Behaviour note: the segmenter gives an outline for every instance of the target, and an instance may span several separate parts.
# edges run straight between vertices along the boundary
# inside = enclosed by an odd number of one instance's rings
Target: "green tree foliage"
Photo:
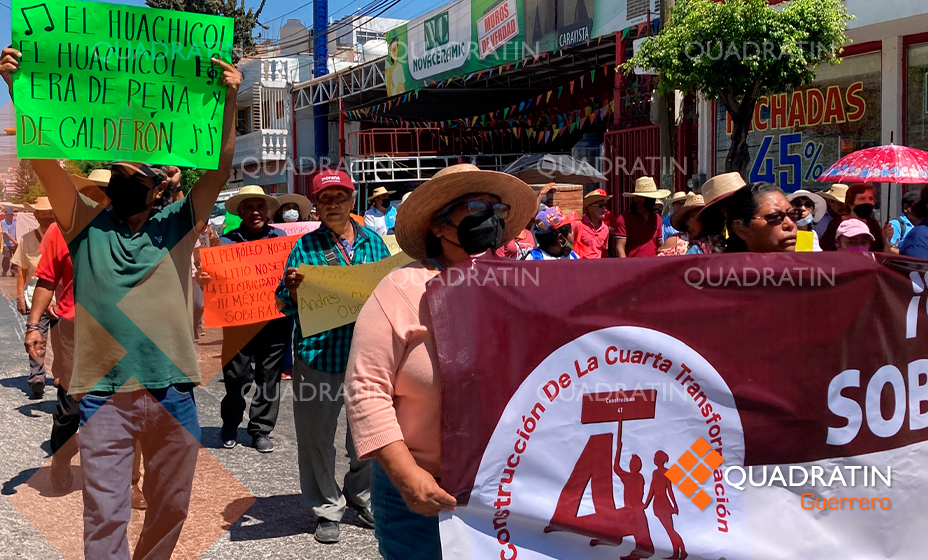
[[[80,171],[83,177],[85,177],[89,175],[91,171],[100,168],[104,168],[108,167],[109,162],[105,161],[98,161],[82,160],[80,161],[72,162]]]
[[[240,58],[256,53],[256,45],[253,35],[255,25],[261,25],[258,20],[267,0],[261,0],[260,4],[256,10],[251,8],[246,9],[244,0],[190,0],[145,0],[149,7],[205,14],[225,16],[234,18],[234,40],[233,59],[236,63]]]
[[[181,173],[181,186],[185,195],[189,193],[194,184],[207,172],[204,170],[192,168],[182,168]]]
[[[24,202],[33,203],[36,197],[46,195],[33,168],[29,160],[21,159],[15,173],[13,178],[17,193],[11,197],[11,201],[15,203],[22,203]]]
[[[845,34],[847,22],[853,18],[840,0],[793,0],[783,9],[771,8],[766,0],[731,0],[721,3],[710,0],[678,0],[660,34],[644,42],[636,55],[622,66],[627,73],[638,67],[653,69],[660,74],[659,92],[664,93],[678,89],[686,94],[698,92],[708,99],[721,99],[733,122],[732,144],[726,159],[725,171],[745,172],[750,161],[747,138],[757,101],[763,95],[786,92],[813,82],[815,69],[821,63],[839,64],[842,46],[849,41]]]

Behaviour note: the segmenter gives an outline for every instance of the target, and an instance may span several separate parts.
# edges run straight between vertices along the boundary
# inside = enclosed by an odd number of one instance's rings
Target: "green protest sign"
[[[176,11],[76,0],[14,0],[12,11],[13,45],[22,52],[21,69],[16,75],[13,84],[17,123],[17,156],[28,159],[123,160],[213,169],[218,167],[226,89],[219,84],[220,70],[209,61],[212,57],[230,62],[234,19]]]

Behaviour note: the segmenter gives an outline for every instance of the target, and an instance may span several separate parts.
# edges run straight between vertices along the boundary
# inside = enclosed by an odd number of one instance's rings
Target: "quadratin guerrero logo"
[[[676,462],[667,471],[665,475],[671,482],[701,510],[705,510],[712,502],[712,498],[699,487],[724,463],[723,457],[711,448],[710,444],[700,437],[692,445],[689,450],[685,451]]]

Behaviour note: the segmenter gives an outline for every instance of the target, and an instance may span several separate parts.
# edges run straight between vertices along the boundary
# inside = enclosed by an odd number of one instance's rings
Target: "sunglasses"
[[[786,212],[780,211],[776,211],[764,216],[751,218],[754,220],[762,219],[766,221],[768,225],[775,226],[781,225],[788,216],[795,223],[802,218],[802,210],[794,208]]]
[[[468,215],[473,216],[478,216],[487,214],[491,212],[504,219],[508,218],[511,207],[507,204],[501,203],[491,203],[477,200],[463,203],[460,207],[463,207],[467,209]]]
[[[591,204],[588,206],[595,208],[601,209],[605,209],[606,208],[606,204],[602,203],[597,203],[599,204]]]

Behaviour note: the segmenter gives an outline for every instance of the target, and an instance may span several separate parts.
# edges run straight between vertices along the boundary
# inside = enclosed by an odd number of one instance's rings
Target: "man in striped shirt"
[[[317,523],[315,538],[322,543],[334,543],[339,541],[339,525],[347,505],[355,509],[364,524],[373,529],[373,518],[370,508],[371,461],[359,461],[348,428],[346,446],[350,459],[350,469],[344,479],[344,488],[340,489],[334,477],[336,452],[334,442],[338,416],[343,404],[343,386],[354,323],[303,338],[299,318],[296,291],[303,279],[297,268],[302,264],[321,266],[347,266],[373,262],[389,257],[390,253],[380,236],[351,219],[350,212],[355,205],[357,191],[349,176],[344,171],[323,171],[314,178],[311,194],[322,224],[318,229],[303,236],[294,246],[287,262],[287,270],[276,292],[279,306],[284,314],[294,317],[297,322],[294,343],[295,355],[293,374],[295,427],[297,436],[301,489],[304,499],[315,515]]]

